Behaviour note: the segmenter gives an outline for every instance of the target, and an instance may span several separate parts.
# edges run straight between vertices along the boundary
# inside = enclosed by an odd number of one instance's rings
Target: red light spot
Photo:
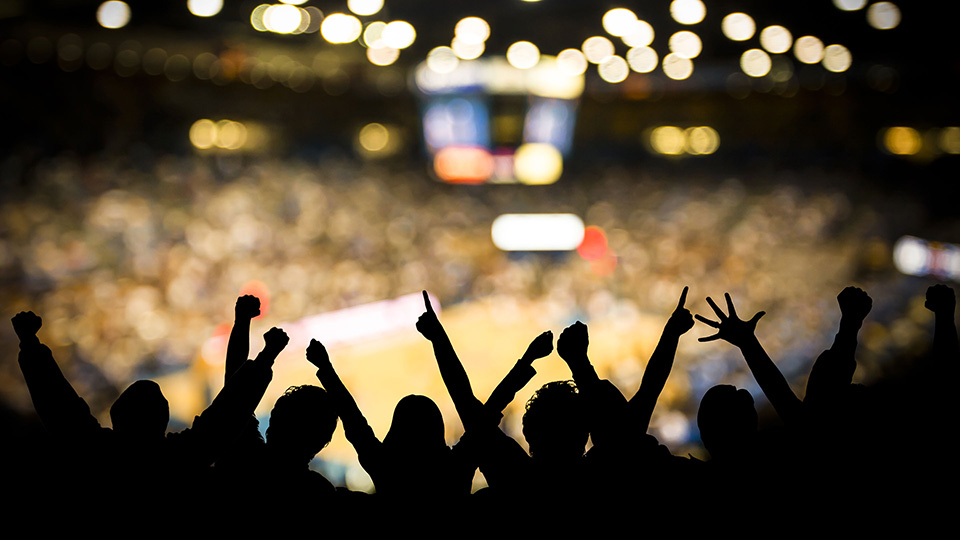
[[[615,270],[617,266],[617,257],[612,251],[608,250],[606,254],[601,259],[593,261],[590,264],[592,272],[597,275],[605,277],[611,275]]]
[[[262,318],[264,316],[269,312],[270,300],[269,290],[266,284],[258,280],[254,280],[246,283],[242,286],[239,295],[253,295],[260,299],[260,315],[254,319]]]
[[[486,149],[475,147],[461,147],[451,146],[441,149],[434,158],[434,170],[441,180],[452,183],[483,183],[494,173],[494,159]]]
[[[585,229],[583,240],[576,250],[583,259],[590,261],[596,261],[601,259],[607,254],[608,250],[607,238],[604,232],[600,227],[594,226],[590,226]]]

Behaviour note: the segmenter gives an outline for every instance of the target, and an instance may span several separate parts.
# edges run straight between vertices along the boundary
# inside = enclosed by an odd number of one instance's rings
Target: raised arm
[[[235,307],[235,321],[229,337],[226,354],[225,373],[225,382],[233,375],[248,358],[249,350],[249,337],[251,320],[260,315],[260,301],[257,297],[250,295],[238,297]]]
[[[32,312],[21,312],[12,318],[13,327],[20,341],[19,364],[38,415],[52,433],[62,436],[79,436],[92,434],[100,429],[99,422],[90,413],[89,407],[66,379],[53,357],[51,350],[41,343],[36,335],[42,325],[42,319]]]
[[[694,324],[692,314],[684,306],[689,287],[684,287],[677,306],[666,324],[659,342],[650,359],[645,369],[639,390],[630,401],[630,413],[633,421],[641,433],[646,433],[656,404],[672,369],[680,336],[690,330]]]
[[[325,347],[319,341],[312,339],[306,351],[307,360],[317,368],[317,376],[323,387],[333,396],[337,403],[338,415],[342,420],[346,437],[354,447],[360,459],[370,463],[365,459],[380,449],[381,444],[358,407],[356,402],[339,377],[332,365]],[[367,471],[373,475],[373,471]]]
[[[804,400],[809,403],[833,395],[851,383],[856,367],[855,355],[857,346],[857,336],[865,318],[872,308],[872,300],[866,292],[856,287],[847,287],[838,294],[837,298],[841,313],[841,321],[831,349],[822,353],[815,362],[808,378]]]
[[[725,294],[729,314],[724,314],[710,297],[705,298],[718,317],[719,323],[696,314],[696,319],[716,329],[718,333],[698,339],[702,342],[723,339],[740,349],[748,366],[762,390],[785,423],[794,424],[800,421],[802,417],[801,403],[778,368],[770,358],[755,335],[756,324],[765,312],[758,312],[749,321],[743,321],[738,317],[729,294]]]
[[[955,320],[956,300],[954,289],[941,283],[927,288],[925,307],[935,313],[935,324],[933,350],[936,364],[954,369],[960,365],[960,347]]]
[[[432,307],[427,292],[423,290],[423,295],[426,311],[421,315],[416,324],[417,330],[428,340],[432,343],[439,370],[443,381],[452,399],[465,430],[469,430],[474,423],[482,421],[483,411],[483,405],[474,395],[468,376],[437,316]]]
[[[523,355],[511,369],[494,390],[484,404],[487,413],[494,417],[498,417],[514,398],[519,391],[535,376],[536,372],[532,365],[533,361],[549,355],[553,350],[553,335],[551,331],[545,331],[532,341]]]

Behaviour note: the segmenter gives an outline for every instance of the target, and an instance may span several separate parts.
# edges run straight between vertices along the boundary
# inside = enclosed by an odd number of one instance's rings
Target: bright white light
[[[750,49],[741,55],[740,65],[743,72],[752,77],[761,77],[769,73],[772,66],[772,62],[770,56],[762,50],[758,49]]]
[[[405,21],[394,21],[387,24],[382,33],[382,38],[385,45],[398,49],[403,49],[409,47],[414,43],[416,36],[415,28],[409,23]]]
[[[676,80],[683,80],[689,78],[693,71],[693,64],[691,60],[680,56],[675,53],[670,53],[663,59],[662,68],[665,74],[670,78]]]
[[[925,275],[928,264],[929,249],[925,241],[912,236],[905,236],[898,239],[894,247],[893,254],[894,265],[902,273],[910,275]]]
[[[750,39],[754,34],[756,30],[756,26],[753,18],[744,13],[731,13],[724,17],[721,24],[722,30],[726,37],[734,41],[744,41]]]
[[[792,34],[784,26],[774,25],[765,28],[761,31],[760,38],[760,42],[762,47],[771,53],[778,54],[783,53],[789,50],[792,44]]]
[[[670,11],[672,18],[681,24],[690,25],[696,24],[700,22],[705,18],[706,8],[701,0],[674,0],[670,6]]]
[[[284,4],[271,5],[264,13],[263,21],[266,28],[271,31],[277,33],[288,34],[298,29],[302,21],[302,13],[300,9],[292,5]]]
[[[382,66],[392,65],[399,57],[400,51],[387,46],[382,46],[380,47],[368,47],[366,53],[368,60],[375,65]]]
[[[189,11],[196,16],[203,17],[209,17],[218,14],[221,10],[223,6],[223,0],[188,0],[187,5]]]
[[[647,22],[639,19],[632,24],[628,33],[622,36],[622,40],[628,47],[645,47],[650,45],[654,38],[654,28]]]
[[[427,54],[426,62],[429,69],[439,74],[449,73],[456,69],[459,64],[459,59],[450,47],[441,46],[433,49]]]
[[[126,3],[121,1],[112,0],[102,3],[97,10],[97,19],[99,24],[105,28],[112,29],[120,28],[126,25],[129,21],[131,14],[130,8]]]
[[[681,31],[672,35],[669,40],[669,49],[674,53],[684,58],[692,59],[699,55],[702,49],[702,43],[699,37],[695,33],[687,31]]]
[[[384,2],[383,0],[348,0],[348,9],[357,15],[366,16],[372,15],[380,11],[383,6]]]
[[[527,69],[533,67],[539,62],[540,56],[539,50],[533,43],[526,41],[521,41],[513,44],[508,48],[506,55],[507,61],[513,66],[519,69]]]
[[[649,73],[655,69],[659,60],[657,53],[651,47],[638,47],[630,49],[627,53],[626,59],[631,69],[640,73]]]
[[[335,44],[341,44],[350,43],[359,38],[362,32],[362,23],[355,16],[339,13],[335,13],[325,17],[321,25],[320,31],[323,38],[329,42]]]
[[[582,50],[587,60],[592,63],[598,64],[614,54],[615,50],[613,43],[607,38],[600,36],[594,36],[585,40],[582,46]]]
[[[308,0],[280,0],[282,3],[292,5],[296,5],[294,6],[300,5],[306,2]]]
[[[834,5],[839,9],[845,11],[855,11],[863,8],[866,4],[868,0],[833,0]]]
[[[579,50],[573,49],[565,49],[559,53],[556,60],[558,69],[566,75],[575,76],[583,74],[586,70],[588,63],[584,55]]]
[[[602,19],[602,24],[604,28],[609,34],[619,37],[626,35],[632,30],[632,25],[637,21],[637,17],[631,10],[623,8],[617,8],[609,10],[605,13]]]
[[[491,228],[491,235],[495,246],[504,251],[571,251],[576,249],[583,240],[585,228],[581,219],[573,214],[503,214],[495,219]]]
[[[847,70],[850,66],[852,62],[852,57],[850,51],[844,46],[837,44],[826,46],[824,53],[823,62],[824,68],[832,72],[842,72]]]
[[[901,18],[901,13],[898,7],[894,4],[890,2],[879,2],[871,5],[867,11],[867,19],[870,25],[877,29],[885,30],[894,28],[899,25]]]
[[[383,30],[386,26],[386,23],[376,21],[369,24],[363,32],[363,41],[369,47],[379,47],[383,46],[382,39],[382,34]]]
[[[459,21],[455,27],[455,37],[465,44],[477,44],[485,42],[490,34],[490,28],[488,24],[484,19],[477,17],[468,17]]]
[[[629,73],[629,67],[626,61],[621,56],[613,55],[608,58],[598,65],[598,72],[600,76],[604,81],[612,83],[619,83],[626,79]]]
[[[478,43],[467,43],[462,41],[459,37],[455,37],[451,43],[451,47],[457,57],[463,60],[472,60],[481,56],[485,49],[485,43],[482,41]]]
[[[821,40],[813,36],[804,36],[797,39],[794,45],[794,53],[797,59],[802,62],[808,64],[813,64],[818,63],[823,59],[824,53],[824,46]]]

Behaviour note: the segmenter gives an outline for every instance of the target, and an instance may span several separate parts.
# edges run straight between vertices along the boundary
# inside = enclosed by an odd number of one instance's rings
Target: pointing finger
[[[681,294],[678,304],[677,309],[683,309],[686,299],[689,287],[685,286]]]
[[[423,290],[422,292],[425,306],[427,312],[431,314],[435,314],[429,298],[427,291]]]

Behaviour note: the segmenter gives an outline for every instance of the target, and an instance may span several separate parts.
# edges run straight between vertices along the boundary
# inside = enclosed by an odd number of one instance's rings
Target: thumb
[[[765,311],[760,311],[754,315],[750,321],[750,323],[754,324],[754,325],[765,315]]]

